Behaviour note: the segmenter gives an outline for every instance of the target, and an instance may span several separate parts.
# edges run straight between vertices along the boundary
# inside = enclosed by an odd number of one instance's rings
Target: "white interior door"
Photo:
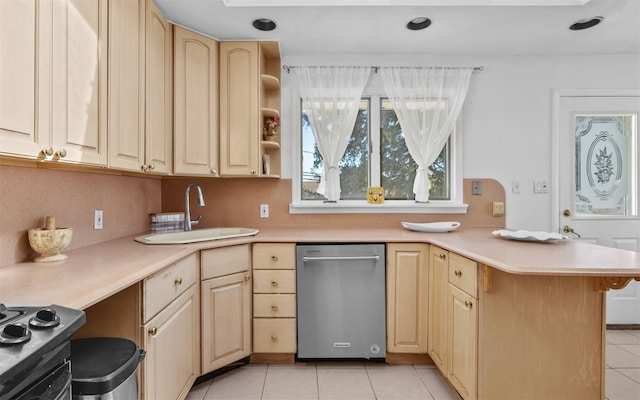
[[[610,95],[574,92],[570,93],[556,92],[554,98],[554,140],[557,146],[556,176],[557,180],[557,204],[555,208],[558,231],[575,239],[636,252],[640,252],[640,231],[638,178],[640,171],[638,159],[640,151],[638,132],[638,121],[640,114],[640,96],[637,90],[633,92],[618,91]],[[640,282],[633,281],[622,290],[612,290],[607,293],[607,324],[640,324]]]

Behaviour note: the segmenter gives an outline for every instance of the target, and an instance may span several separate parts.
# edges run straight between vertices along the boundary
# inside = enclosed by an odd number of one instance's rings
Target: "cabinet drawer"
[[[295,318],[268,319],[258,318],[254,318],[253,323],[254,332],[253,335],[253,353],[296,353],[296,322]]]
[[[171,302],[195,283],[197,279],[197,254],[192,254],[144,280],[143,287],[143,301],[142,320],[146,322]]]
[[[257,294],[253,296],[253,317],[260,317],[273,318],[296,317],[296,298],[295,294]]]
[[[453,253],[450,253],[448,270],[449,278],[448,277],[449,283],[453,284],[473,297],[477,297],[476,291],[477,285],[477,263],[471,260]]]
[[[235,246],[205,250],[201,251],[201,279],[203,280],[231,274],[249,270],[251,260],[250,245],[239,245]]]
[[[259,243],[253,245],[253,269],[295,269],[295,244],[291,243]]]
[[[295,293],[295,288],[296,284],[295,279],[295,270],[254,270],[253,273],[254,277],[253,288],[253,293],[269,293],[273,294],[280,293]]]

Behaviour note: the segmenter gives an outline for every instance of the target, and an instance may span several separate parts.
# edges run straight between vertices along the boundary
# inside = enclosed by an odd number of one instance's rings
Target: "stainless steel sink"
[[[145,244],[183,244],[208,241],[232,238],[238,237],[253,236],[259,233],[258,229],[235,227],[224,227],[220,228],[213,228],[199,229],[190,231],[168,232],[155,233],[137,237],[136,236],[135,241]]]

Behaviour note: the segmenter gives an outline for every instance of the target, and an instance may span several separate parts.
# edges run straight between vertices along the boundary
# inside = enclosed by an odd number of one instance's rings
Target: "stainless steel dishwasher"
[[[323,244],[315,245],[305,244],[296,246],[297,290],[297,325],[298,359],[386,358],[385,261],[385,244]]]

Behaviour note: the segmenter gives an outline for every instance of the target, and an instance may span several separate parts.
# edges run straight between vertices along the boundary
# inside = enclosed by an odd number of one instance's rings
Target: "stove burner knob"
[[[13,323],[11,324],[7,324],[0,335],[0,344],[16,344],[28,341],[31,337],[31,333],[28,329],[26,325],[22,323]]]
[[[29,320],[29,325],[34,328],[51,328],[59,325],[60,319],[55,310],[49,308],[45,308],[38,311],[35,317]]]

